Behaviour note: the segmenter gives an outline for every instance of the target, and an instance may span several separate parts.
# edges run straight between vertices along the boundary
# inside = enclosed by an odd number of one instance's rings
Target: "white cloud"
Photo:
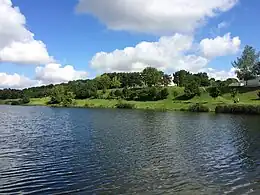
[[[16,73],[12,74],[2,73],[0,73],[0,89],[3,88],[19,88],[17,89],[43,85],[52,84],[57,84],[74,80],[82,79],[86,79],[87,75],[87,72],[75,70],[73,66],[69,65],[67,65],[63,67],[59,64],[53,64],[55,63],[51,64],[48,64],[43,67],[36,67],[35,72],[35,78],[33,79],[27,77]]]
[[[39,82],[35,80],[31,80],[31,79],[22,75],[20,75],[16,73],[11,75],[11,74],[4,73],[0,73],[0,89],[3,88],[14,88],[18,89],[28,87],[39,85]]]
[[[201,51],[206,58],[212,58],[220,56],[232,55],[237,53],[239,51],[241,43],[240,38],[238,37],[231,38],[231,36],[229,32],[222,37],[219,36],[213,39],[206,38],[201,41],[200,44]]]
[[[219,23],[217,27],[218,29],[222,29],[228,27],[230,25],[226,22],[224,21],[220,23]]]
[[[83,71],[79,71],[75,70],[73,66],[69,65],[62,67],[61,64],[51,63],[52,64],[48,64],[44,67],[36,67],[35,74],[36,72],[36,79],[40,81],[43,84],[50,84],[50,83],[54,84],[71,81],[74,80],[82,79],[86,79],[87,75],[87,72]]]
[[[24,15],[20,11],[18,7],[13,7],[11,0],[0,0],[0,58],[0,62],[6,62],[28,64],[45,64],[53,61],[53,58],[49,55],[45,44],[41,41],[34,39],[34,34],[26,29],[26,19]]]
[[[180,69],[184,69],[192,71],[195,71],[200,69],[207,65],[208,60],[201,56],[194,54],[185,54],[193,49],[193,39],[191,36],[187,36],[179,34],[175,34],[174,36],[165,37],[161,37],[158,42],[142,42],[138,44],[134,47],[128,47],[122,50],[116,50],[110,53],[102,52],[98,53],[94,56],[90,62],[90,66],[95,69],[101,72],[124,71],[140,71],[146,67],[151,66],[155,67],[164,71],[175,71]]]
[[[225,70],[218,70],[211,68],[203,68],[205,69],[201,69],[200,72],[204,72],[208,73],[209,77],[211,78],[215,78],[217,80],[225,80],[229,78],[236,78],[236,72],[235,74],[236,69],[235,68],[231,68],[231,69],[227,71]]]
[[[239,0],[161,0],[90,0],[79,0],[76,10],[80,13],[85,13],[90,14],[96,17],[110,29],[149,33],[156,34],[161,34],[179,32],[193,32],[195,28],[204,23],[206,19],[216,16],[218,13],[227,11],[233,7]]]

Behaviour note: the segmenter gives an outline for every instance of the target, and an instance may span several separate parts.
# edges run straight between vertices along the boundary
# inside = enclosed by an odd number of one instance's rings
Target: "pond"
[[[200,114],[176,112],[163,112],[132,110],[102,109],[77,109],[40,107],[0,106],[0,194],[135,194],[260,194],[260,124],[259,116]]]

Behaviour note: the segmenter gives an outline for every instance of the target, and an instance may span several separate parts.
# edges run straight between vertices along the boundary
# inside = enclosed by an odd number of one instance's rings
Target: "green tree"
[[[106,74],[103,75],[95,78],[95,79],[97,83],[98,87],[98,89],[105,90],[109,89],[111,86],[111,81],[110,77]]]
[[[213,98],[215,99],[216,98],[221,95],[221,90],[217,87],[211,87],[209,91],[209,95]]]
[[[200,91],[198,83],[194,80],[192,80],[192,81],[186,84],[185,87],[184,92],[186,97],[188,98],[192,98],[196,96],[196,95],[199,96],[200,96]]]
[[[256,75],[257,74],[256,69],[259,63],[259,56],[260,56],[259,52],[255,52],[257,51],[252,47],[247,45],[247,47],[246,45],[242,54],[240,58],[239,56],[234,62],[232,62],[233,67],[237,69],[236,74],[237,72],[237,77],[241,80],[245,80],[247,86],[247,81],[254,78]]]
[[[234,89],[231,89],[231,97],[234,98],[238,95],[238,90],[236,88],[232,88]]]
[[[118,80],[117,76],[116,76],[112,78],[111,85],[112,88],[120,88],[121,87],[121,83],[119,79]]]
[[[176,72],[173,74],[173,82],[176,84],[178,85],[176,86],[183,87],[186,85],[186,80],[187,76],[189,76],[192,74],[184,70],[181,70]]]
[[[162,76],[161,72],[156,69],[157,68],[148,67],[143,70],[142,75],[144,81],[147,86],[148,84],[148,87],[151,87],[156,85],[159,84],[160,80],[161,80]]]
[[[196,77],[197,77],[200,83],[200,86],[205,87],[209,86],[210,85],[210,81],[207,73],[203,72],[201,72],[193,75]]]
[[[52,89],[50,98],[51,98],[50,102],[48,103],[53,104],[60,104],[63,100],[63,98],[65,91],[64,87],[60,85],[55,86],[53,89]]]
[[[30,103],[30,98],[28,96],[24,95],[21,100],[22,104],[26,104]]]
[[[171,75],[165,74],[164,74],[162,78],[162,85],[166,87],[169,86],[172,80],[172,79]]]

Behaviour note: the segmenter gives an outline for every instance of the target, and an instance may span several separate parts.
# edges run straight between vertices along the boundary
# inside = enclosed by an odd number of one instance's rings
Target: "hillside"
[[[165,110],[187,110],[192,104],[200,103],[209,107],[213,112],[217,105],[222,104],[232,104],[234,103],[230,93],[225,93],[221,96],[215,99],[209,96],[209,95],[205,88],[201,88],[202,93],[200,97],[197,96],[191,99],[187,100],[183,100],[182,97],[184,94],[184,88],[178,87],[169,87],[170,94],[166,100],[154,101],[145,102],[131,101],[126,102],[134,104],[137,109]],[[74,106],[77,107],[105,108],[114,108],[116,104],[118,104],[119,100],[94,99],[93,99],[87,99],[83,100],[75,100]],[[258,100],[257,94],[260,88],[239,88],[239,92],[237,96],[240,100],[239,104],[243,104],[260,105],[260,100]],[[28,105],[47,105],[49,98],[32,98]],[[175,94],[178,94],[175,98]],[[109,89],[107,93],[109,93]]]

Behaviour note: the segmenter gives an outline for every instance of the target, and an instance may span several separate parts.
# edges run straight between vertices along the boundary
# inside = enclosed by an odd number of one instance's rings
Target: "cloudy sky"
[[[241,52],[246,43],[259,49],[259,39],[260,29],[258,24],[260,1],[250,0],[148,0],[73,0],[65,1],[43,0],[0,0],[0,88],[21,88],[46,84],[65,82],[78,79],[92,78],[104,72],[121,71],[140,71],[147,66],[153,66],[170,74],[183,68],[192,72],[205,71],[212,77],[219,79],[235,76],[231,63]]]

